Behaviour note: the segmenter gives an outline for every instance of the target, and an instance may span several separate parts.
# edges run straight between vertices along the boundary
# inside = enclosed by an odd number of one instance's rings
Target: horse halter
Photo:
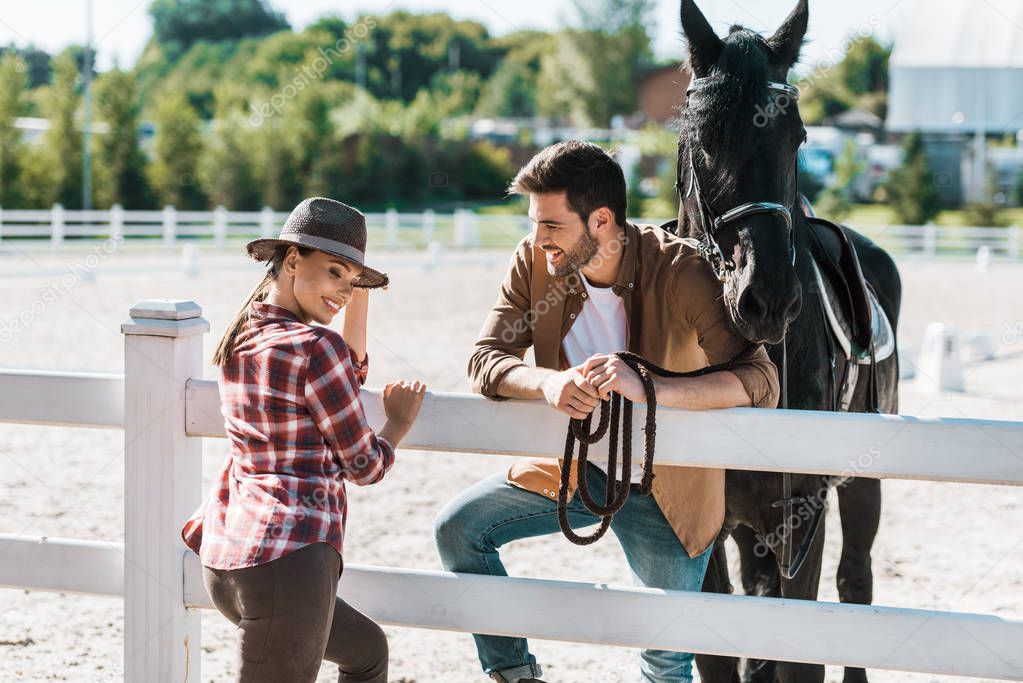
[[[697,246],[700,255],[710,263],[718,279],[724,282],[728,272],[735,270],[736,266],[730,257],[726,258],[721,248],[717,237],[720,230],[731,224],[753,215],[771,215],[781,218],[785,223],[790,245],[791,262],[794,266],[796,252],[794,240],[794,232],[791,208],[780,203],[764,201],[750,202],[735,207],[717,216],[709,204],[705,199],[697,175],[693,159],[692,144],[687,144],[690,183],[687,192],[683,194],[681,167],[680,159],[675,187],[683,207],[688,196],[695,195],[702,234]],[[767,86],[770,91],[784,95],[791,101],[798,101],[799,91],[796,87],[777,82],[768,82]],[[686,92],[686,96],[701,89],[708,84],[708,76],[692,80]]]

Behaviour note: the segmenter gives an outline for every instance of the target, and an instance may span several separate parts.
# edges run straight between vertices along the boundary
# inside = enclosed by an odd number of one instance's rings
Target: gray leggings
[[[335,549],[326,543],[314,543],[266,564],[232,570],[203,568],[204,582],[216,608],[239,628],[236,683],[314,683],[323,659],[338,664],[340,683],[387,683],[388,649],[386,636],[378,625],[336,596],[341,560]]]

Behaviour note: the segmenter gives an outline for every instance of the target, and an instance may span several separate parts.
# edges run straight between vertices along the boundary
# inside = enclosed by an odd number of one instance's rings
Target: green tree
[[[154,0],[148,11],[153,21],[155,38],[161,43],[173,45],[182,52],[196,42],[203,40],[216,42],[252,36],[262,36],[289,28],[289,24],[281,13],[273,10],[265,0]]]
[[[7,52],[0,60],[0,207],[20,206],[23,200],[21,181],[23,146],[21,132],[15,126],[15,119],[22,115],[25,105],[25,93],[27,82],[25,63],[14,52]]]
[[[940,210],[939,198],[933,175],[929,167],[921,135],[917,132],[908,134],[903,143],[903,161],[901,166],[891,172],[886,187],[887,195],[898,220],[903,224],[922,225],[935,217]]]
[[[842,155],[836,160],[834,171],[835,175],[834,182],[816,197],[816,209],[817,213],[840,223],[848,217],[852,209],[851,186],[856,177],[866,169],[866,165],[857,159],[857,146],[852,139],[846,141]]]
[[[52,81],[41,97],[42,112],[49,124],[39,144],[27,158],[26,179],[26,192],[29,203],[42,207],[58,202],[66,208],[75,209],[82,208],[82,137],[80,128],[76,124],[76,116],[79,104],[78,86],[79,72],[72,54],[66,51],[54,58],[52,65]]]
[[[95,97],[97,120],[106,124],[107,132],[93,136],[95,157],[96,195],[98,205],[105,207],[117,204],[129,209],[147,208],[151,205],[145,173],[145,158],[139,146],[139,100],[133,76],[115,67],[101,76],[96,82]]]
[[[536,76],[526,65],[506,58],[497,69],[494,74],[484,86],[475,113],[480,116],[499,117],[527,117],[534,116],[536,112],[536,102],[535,98]]]
[[[380,17],[361,17],[349,30],[353,41],[364,46],[366,65],[366,86],[374,96],[381,98],[395,98],[407,102],[413,100],[421,89],[428,86],[439,73],[460,70],[473,72],[487,79],[496,67],[501,55],[499,51],[492,47],[487,29],[481,24],[471,21],[456,21],[445,13],[417,14],[405,11],[396,11]]]
[[[235,94],[226,87],[217,90],[217,113],[208,131],[203,149],[199,159],[198,172],[201,186],[213,205],[239,210],[254,210],[259,208],[259,194],[251,158],[252,129],[244,109],[237,103]]]
[[[152,159],[147,169],[147,176],[156,198],[161,204],[174,206],[180,209],[197,210],[205,207],[206,201],[199,186],[197,172],[198,160],[202,152],[202,132],[200,119],[183,92],[174,90],[164,94],[156,101],[154,121],[155,133],[152,150]]]
[[[565,31],[562,35],[568,46],[565,59],[556,71],[562,76],[567,90],[582,104],[587,120],[594,125],[608,126],[613,116],[619,114],[631,114],[636,110],[638,73],[642,67],[651,63],[653,57],[649,35],[650,15],[655,6],[654,0],[597,0],[585,3],[581,0],[573,0],[580,28]]]
[[[882,44],[869,35],[853,43],[841,62],[825,69],[816,69],[806,76],[800,84],[803,94],[800,108],[804,121],[813,124],[819,123],[825,118],[856,108],[871,112],[883,119],[886,115],[888,84],[888,69],[892,48]]]
[[[254,180],[259,190],[259,201],[264,206],[269,206],[277,210],[288,210],[301,200],[302,180],[299,170],[298,153],[288,135],[287,124],[283,117],[277,116],[265,120],[250,133],[252,141],[251,154]]]

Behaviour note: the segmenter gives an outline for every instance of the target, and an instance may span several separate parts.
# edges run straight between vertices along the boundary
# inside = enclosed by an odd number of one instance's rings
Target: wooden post
[[[923,226],[923,251],[925,256],[932,258],[936,256],[937,248],[937,231],[936,226],[932,223],[928,223]]]
[[[51,214],[51,246],[53,250],[58,250],[62,247],[65,233],[65,221],[64,209],[60,203],[52,205]]]
[[[123,240],[124,224],[124,208],[119,204],[114,204],[111,208],[109,213],[110,227],[110,238],[119,244]]]
[[[201,680],[200,615],[185,608],[183,589],[184,556],[191,551],[181,542],[180,527],[201,502],[202,439],[185,435],[186,381],[203,376],[203,334],[210,329],[198,305],[191,301],[151,300],[139,303],[130,310],[130,320],[120,325],[125,338],[125,374],[124,453],[125,459],[124,636],[124,679],[126,683],[176,683]]]
[[[224,247],[226,241],[228,217],[227,210],[222,206],[217,206],[214,212],[213,235],[215,248],[219,249]]]
[[[456,209],[454,216],[454,237],[455,247],[460,249],[478,247],[480,243],[478,228],[476,221],[476,217],[473,211],[462,209]]]
[[[399,215],[395,209],[391,208],[385,212],[385,225],[386,243],[388,247],[393,247],[397,245],[398,241]]]
[[[168,205],[163,208],[162,216],[163,220],[163,244],[166,249],[172,249],[176,240],[177,212],[174,206]]]
[[[275,233],[274,210],[268,206],[264,206],[261,211],[260,218],[260,234],[261,238],[271,238],[276,237]]]
[[[432,209],[428,209],[423,212],[422,219],[422,228],[424,244],[428,245],[433,241],[436,224],[436,217],[434,212]]]

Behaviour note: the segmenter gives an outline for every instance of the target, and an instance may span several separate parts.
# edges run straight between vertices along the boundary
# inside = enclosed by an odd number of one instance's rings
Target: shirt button
[[[572,313],[569,317],[573,320],[576,318],[576,314]]]

